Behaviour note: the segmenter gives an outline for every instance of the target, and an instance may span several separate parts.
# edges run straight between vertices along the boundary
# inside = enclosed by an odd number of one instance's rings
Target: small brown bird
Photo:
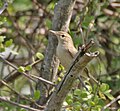
[[[70,65],[73,60],[74,57],[78,51],[75,47],[72,40],[71,36],[67,33],[62,31],[56,31],[50,30],[50,33],[54,34],[57,38],[58,40],[58,44],[56,52],[59,59],[61,63],[65,68],[67,70],[68,69]]]
[[[73,60],[73,59],[77,53],[78,51],[75,47],[72,40],[71,36],[67,33],[62,31],[56,31],[50,30],[50,33],[54,34],[57,38],[58,40],[58,44],[56,52],[59,59],[61,63],[65,68],[65,70],[69,70],[68,69],[70,66]],[[96,79],[91,75],[87,73],[86,72],[84,69],[83,73],[82,73],[80,78],[79,78],[83,86],[87,89],[85,85],[81,79],[81,77],[85,79],[89,78],[90,76],[90,81],[93,85],[93,83],[98,83]]]

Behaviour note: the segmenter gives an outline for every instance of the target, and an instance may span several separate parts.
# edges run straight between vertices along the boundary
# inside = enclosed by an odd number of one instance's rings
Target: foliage
[[[93,87],[88,85],[88,87],[87,85],[88,91],[84,90],[78,89],[71,90],[73,91],[67,95],[65,102],[63,105],[65,104],[66,105],[62,108],[66,107],[64,108],[67,108],[67,110],[71,111],[75,110],[73,111],[79,111],[81,109],[85,111],[101,111],[101,108],[105,106],[107,97],[110,97],[111,95],[111,100],[113,100],[114,99],[112,95],[110,94],[110,90],[108,85],[103,83],[104,84],[99,85],[101,86],[94,85]],[[104,88],[101,88],[102,87]]]
[[[0,58],[0,97],[8,97],[10,101],[13,101],[25,105],[34,106],[36,101],[40,99],[41,93],[35,86],[37,82],[35,80],[34,82],[26,78],[21,74],[34,75],[38,77],[40,74],[41,62],[44,58],[45,51],[48,41],[48,30],[51,29],[52,24],[53,12],[57,0],[14,0],[8,0],[8,6],[6,10],[1,14],[0,19],[0,55],[3,59]],[[101,84],[96,84],[92,85],[88,81],[86,85],[88,91],[84,89],[74,88],[67,96],[63,104],[63,110],[70,111],[78,111],[81,109],[84,111],[100,111],[102,107],[103,107],[120,94],[120,61],[120,13],[120,7],[116,6],[120,2],[112,2],[112,0],[90,0],[86,3],[81,0],[77,0],[75,6],[70,24],[69,31],[73,39],[75,46],[77,47],[87,43],[92,39],[96,40],[95,41],[95,47],[89,51],[96,50],[100,50],[100,56],[93,61],[88,65],[89,73],[95,77]],[[0,102],[0,108],[6,111],[26,111],[23,108],[15,107],[8,103],[4,102]],[[58,70],[58,74],[55,80],[55,83],[58,84],[64,76],[65,69],[61,64]],[[115,107],[119,111],[118,106],[120,102],[115,101]],[[4,6],[4,1],[0,0],[0,7]],[[7,83],[5,84],[1,83],[3,79]],[[105,110],[106,111],[110,111],[110,107]],[[13,67],[17,67],[17,70]],[[25,96],[24,98],[20,95]],[[51,93],[52,91],[48,92]]]

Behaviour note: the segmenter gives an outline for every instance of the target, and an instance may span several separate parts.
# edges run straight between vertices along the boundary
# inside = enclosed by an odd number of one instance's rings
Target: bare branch
[[[106,109],[118,100],[120,99],[120,95],[118,96],[109,103],[103,107],[101,111],[104,111]]]
[[[35,82],[38,82],[34,79],[37,79],[41,81],[50,85],[53,85],[54,87],[54,83],[51,82],[40,77],[38,77],[34,75],[30,75],[24,72],[21,72],[21,74],[22,74],[29,79]],[[16,70],[18,71],[18,68],[13,64],[6,60],[1,56],[0,55],[0,59],[4,60],[2,61],[4,62],[8,64],[8,65],[12,67]]]
[[[3,101],[16,106],[29,110],[36,111],[41,111],[41,110],[30,107],[26,105],[20,104],[9,100],[5,98],[0,96],[0,101],[2,101],[3,103]]]
[[[2,14],[4,10],[8,7],[8,3],[6,2],[4,2],[4,4],[2,8],[0,8],[0,14]]]
[[[85,53],[85,55],[83,51],[82,53],[80,49],[72,64],[65,76],[63,80],[61,82],[57,87],[53,94],[52,95],[50,100],[49,101],[45,111],[60,111],[62,104],[66,96],[71,89],[74,83],[74,82],[76,79],[82,72],[86,66],[91,60],[97,56],[98,56],[99,52],[89,53]]]
[[[36,103],[35,100],[31,99],[33,98],[28,98],[25,96],[21,94],[8,85],[5,81],[1,80],[0,79],[0,83],[2,83],[3,84],[16,94],[20,96],[20,97],[33,103],[35,104],[33,105],[37,105],[36,106],[43,109],[44,107],[45,106],[41,106]]]

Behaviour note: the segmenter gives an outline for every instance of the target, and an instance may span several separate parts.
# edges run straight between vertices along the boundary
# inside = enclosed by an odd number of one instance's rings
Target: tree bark
[[[98,56],[99,53],[98,52],[92,53],[88,54],[90,53],[85,53],[84,55],[80,57],[79,55],[80,55],[79,51],[77,56],[73,62],[73,63],[66,74],[64,78],[61,82],[57,87],[51,97],[51,99],[50,99],[46,108],[45,111],[60,111],[62,107],[62,104],[66,96],[72,88],[75,80],[77,79],[85,67],[94,57]]]
[[[48,44],[45,55],[45,58],[42,65],[41,72],[40,76],[50,81],[53,81],[54,77],[56,76],[58,67],[59,65],[59,61],[56,57],[57,38],[56,38],[53,36],[49,34],[48,39]],[[73,8],[76,0],[60,0],[55,7],[54,11],[54,15],[52,27],[52,30],[59,30],[68,31],[69,25],[71,19],[72,13]],[[41,97],[39,101],[37,102],[42,105],[46,104],[46,103],[48,99],[49,95],[48,91],[49,93],[50,86],[48,85],[46,85],[40,81],[39,81],[37,85],[37,89],[39,89],[41,93]]]

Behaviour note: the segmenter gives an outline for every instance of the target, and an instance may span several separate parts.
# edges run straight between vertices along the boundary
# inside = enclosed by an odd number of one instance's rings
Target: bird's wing
[[[72,51],[68,49],[69,55],[70,53],[71,58],[74,58],[74,54],[71,52]]]
[[[72,49],[68,49],[68,53],[69,52],[71,57],[74,58],[77,52],[77,49],[73,49],[72,51]]]

